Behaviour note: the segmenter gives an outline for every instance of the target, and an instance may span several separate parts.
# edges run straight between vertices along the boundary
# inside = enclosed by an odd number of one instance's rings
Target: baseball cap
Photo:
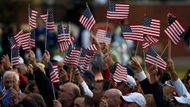
[[[141,107],[145,107],[146,101],[144,97],[141,93],[136,92],[132,92],[134,93],[131,93],[126,96],[122,96],[122,99],[127,102],[132,102],[136,103]]]
[[[127,76],[127,80],[123,82],[130,87],[133,87],[137,85],[135,80],[132,76],[128,75]],[[121,82],[122,82],[122,81],[115,79],[113,80],[118,83]]]
[[[55,55],[52,59],[55,61],[59,62],[63,62],[63,57],[62,57],[59,55]]]
[[[178,103],[190,105],[190,94],[186,94],[188,95],[184,95],[179,97],[174,97],[177,101]]]
[[[20,64],[24,64],[24,61],[22,57],[19,57],[19,59],[18,63]]]

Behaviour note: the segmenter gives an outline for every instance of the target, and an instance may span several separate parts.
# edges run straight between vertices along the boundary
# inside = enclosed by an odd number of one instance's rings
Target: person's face
[[[114,97],[113,93],[109,92],[106,92],[102,98],[101,101],[102,103],[102,101],[106,101],[108,105],[108,107],[114,107],[116,102],[114,101],[115,95]]]
[[[96,83],[94,89],[92,91],[94,96],[93,97],[94,101],[99,102],[100,100],[104,94],[103,88],[102,84],[104,83]]]
[[[119,89],[122,93],[124,95],[128,94],[130,92],[130,88],[123,82],[119,82],[118,84],[117,82],[117,89]]]
[[[188,85],[190,86],[190,78],[188,81]]]
[[[12,88],[15,82],[15,78],[14,80],[13,76],[7,76],[4,80],[4,85],[6,89],[11,88]]]
[[[163,91],[166,96],[170,99],[172,99],[176,94],[175,88],[171,87],[166,85],[166,86],[163,87]]]
[[[74,103],[74,107],[85,107],[84,101],[84,97],[79,97],[75,99]]]
[[[64,102],[72,99],[72,93],[70,88],[72,88],[68,85],[61,85],[60,87],[59,96],[59,100],[62,102]]]

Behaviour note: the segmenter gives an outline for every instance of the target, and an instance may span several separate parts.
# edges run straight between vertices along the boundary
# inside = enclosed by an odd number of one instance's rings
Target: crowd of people
[[[190,107],[190,70],[186,72],[183,81],[177,76],[173,60],[170,57],[167,61],[167,67],[166,71],[162,71],[155,65],[148,66],[147,70],[142,68],[141,64],[137,57],[132,57],[130,64],[126,66],[128,74],[126,81],[122,81],[114,79],[113,76],[115,72],[117,61],[113,59],[111,47],[103,43],[99,43],[97,47],[98,49],[94,58],[91,63],[88,71],[81,70],[79,66],[64,64],[64,57],[56,57],[52,58],[47,50],[45,52],[41,60],[37,61],[35,53],[31,50],[28,51],[28,55],[27,64],[21,59],[18,65],[12,66],[8,55],[4,55],[1,60],[0,69],[1,80],[0,95],[0,107],[69,107]],[[52,83],[50,77],[50,69],[48,69],[48,64],[51,63],[58,66],[59,79],[59,83]],[[102,60],[95,60],[99,58]]]

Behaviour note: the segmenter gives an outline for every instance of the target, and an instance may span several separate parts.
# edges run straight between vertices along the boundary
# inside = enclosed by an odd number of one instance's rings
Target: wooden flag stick
[[[10,49],[11,55],[10,53],[11,57],[10,58],[11,66],[13,66],[12,61],[12,49],[10,39],[9,37],[10,48],[11,50]]]
[[[138,51],[139,42],[137,42],[137,46],[135,52],[135,57]]]
[[[48,17],[48,10],[47,12],[47,18],[46,25],[45,38],[45,51],[47,48],[47,43],[46,45],[47,39],[47,29]]]
[[[169,41],[163,50],[160,56],[162,57],[162,56],[165,52],[169,45]]]
[[[53,83],[51,81],[53,93],[54,97],[54,100],[56,100],[55,92]]]
[[[168,57],[170,60],[171,56],[171,42],[172,41],[168,40],[169,45],[168,50]]]
[[[143,49],[143,54],[144,62],[145,60],[146,57],[145,56],[145,51]],[[147,69],[146,62],[145,62],[144,63],[144,68],[145,72]]]

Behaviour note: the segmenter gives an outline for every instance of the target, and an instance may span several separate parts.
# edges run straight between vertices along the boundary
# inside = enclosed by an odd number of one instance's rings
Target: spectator
[[[132,76],[128,75],[127,76],[127,80],[125,81],[114,80],[117,82],[117,88],[121,91],[123,95],[126,95],[137,90],[134,89],[136,89],[136,85],[137,85],[135,80]]]
[[[103,96],[99,104],[100,107],[120,107],[121,102],[122,102],[120,98],[122,95],[121,91],[117,89],[110,89],[106,91]]]
[[[64,107],[72,107],[74,104],[74,100],[78,97],[80,96],[80,89],[79,88],[76,84],[69,82],[67,83],[66,83],[60,86],[60,90],[58,99],[61,103],[63,107],[64,104]]]
[[[130,93],[130,94],[126,96],[122,96],[123,102],[121,107],[145,107],[146,101],[144,97],[141,93],[133,92],[135,93]]]
[[[100,81],[96,81],[94,89],[92,90],[94,97],[93,95],[93,100],[94,100],[96,107],[98,105],[106,90],[110,89],[112,87],[110,82],[109,82],[105,80],[98,80]]]

